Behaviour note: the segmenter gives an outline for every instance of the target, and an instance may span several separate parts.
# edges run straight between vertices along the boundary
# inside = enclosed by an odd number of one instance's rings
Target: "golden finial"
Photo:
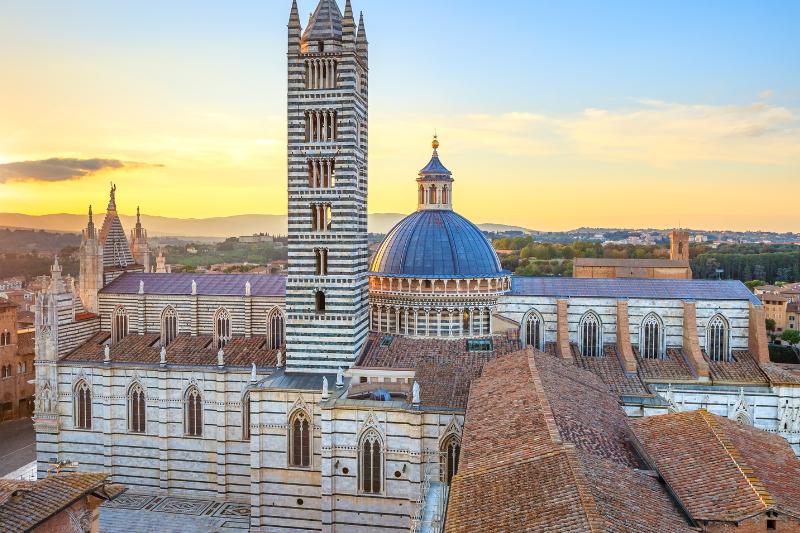
[[[437,134],[434,134],[433,140],[432,142],[432,146],[434,150],[438,149],[439,145],[438,137]]]

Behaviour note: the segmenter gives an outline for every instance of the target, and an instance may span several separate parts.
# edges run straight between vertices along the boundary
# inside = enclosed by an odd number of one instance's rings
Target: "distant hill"
[[[287,231],[287,215],[248,214],[220,217],[183,219],[142,214],[142,222],[151,237],[202,237],[223,238],[260,233],[285,235]],[[0,227],[32,229],[62,232],[79,232],[86,226],[86,215],[64,214],[30,215],[14,213],[0,213]],[[406,215],[399,213],[375,213],[368,216],[369,231],[373,233],[386,233]],[[477,225],[483,230],[496,232],[514,230],[531,233],[527,228],[490,223]],[[136,217],[125,215],[119,215],[127,232],[134,227]],[[95,216],[95,223],[99,226],[104,215],[100,213]]]

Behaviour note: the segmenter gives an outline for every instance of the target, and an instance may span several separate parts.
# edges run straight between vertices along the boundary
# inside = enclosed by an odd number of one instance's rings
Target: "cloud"
[[[14,162],[0,164],[0,183],[10,181],[37,181],[54,182],[78,179],[105,171],[149,167],[160,167],[164,165],[97,158],[84,159],[70,158],[49,158],[51,159]]]
[[[768,98],[773,96],[774,94],[773,90],[769,89],[767,90],[765,90],[759,93],[759,97],[764,98]]]

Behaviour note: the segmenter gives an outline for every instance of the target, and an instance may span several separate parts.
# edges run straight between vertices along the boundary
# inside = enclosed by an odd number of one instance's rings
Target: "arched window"
[[[285,323],[283,314],[280,308],[276,307],[268,314],[267,321],[267,344],[270,349],[278,349],[284,344],[285,334]]]
[[[441,198],[441,203],[443,204],[447,204],[448,202],[448,188],[445,184],[442,189]]]
[[[7,344],[6,339],[7,338],[6,335],[7,332],[2,332],[4,333],[0,334],[0,346],[4,346]]]
[[[219,308],[214,315],[214,344],[217,349],[224,347],[231,337],[230,312],[225,308]]]
[[[641,357],[654,359],[662,357],[663,333],[662,321],[656,313],[649,313],[643,320],[640,328],[639,347]]]
[[[602,325],[600,319],[595,313],[590,311],[584,315],[579,325],[580,337],[581,355],[586,356],[597,357],[602,355]]]
[[[315,309],[316,313],[325,313],[326,309],[326,302],[325,293],[319,289],[315,294]]]
[[[137,382],[130,387],[128,402],[128,408],[129,428],[131,432],[138,433],[144,433],[146,430],[146,407],[144,390]]]
[[[726,320],[720,315],[715,315],[708,323],[706,334],[706,352],[710,360],[715,361],[728,361],[728,325]]]
[[[9,331],[5,333],[5,344],[7,345],[12,345],[11,332]]]
[[[128,335],[128,315],[126,310],[123,306],[119,306],[114,309],[111,318],[112,344],[116,344]]]
[[[188,436],[202,436],[202,430],[203,426],[202,419],[202,398],[199,391],[196,387],[192,386],[186,391],[184,398],[184,414],[185,434]]]
[[[537,312],[531,311],[525,321],[524,327],[525,337],[525,345],[533,347],[540,350],[543,348],[542,343],[542,318]]]
[[[178,329],[178,325],[177,314],[175,310],[172,306],[168,306],[162,311],[161,320],[161,346],[167,346],[177,337]]]
[[[441,478],[443,482],[449,484],[457,472],[460,453],[460,440],[457,434],[452,433],[444,439],[440,450],[442,463],[441,468]]]
[[[380,437],[376,431],[370,430],[363,435],[359,449],[359,465],[360,487],[362,492],[376,494],[381,492],[382,482],[382,447]]]
[[[420,204],[424,204],[424,189],[422,185],[420,184],[418,189],[418,193],[419,197],[418,198],[418,203]]]
[[[250,440],[251,432],[250,434],[251,414],[250,395],[248,391],[243,397],[242,402],[242,440]]]
[[[92,425],[92,415],[91,392],[88,384],[83,379],[75,385],[74,392],[74,424],[77,429],[91,429]]]
[[[430,199],[430,204],[436,204],[437,202],[437,194],[436,187],[432,185],[429,189]]]
[[[289,465],[295,467],[309,467],[311,460],[311,426],[309,417],[305,411],[298,411],[290,416],[289,423]]]

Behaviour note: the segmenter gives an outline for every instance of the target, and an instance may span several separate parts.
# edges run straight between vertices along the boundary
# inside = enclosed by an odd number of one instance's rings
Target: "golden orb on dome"
[[[439,142],[436,135],[435,134],[432,143],[432,147],[434,150],[438,149],[439,145]]]

